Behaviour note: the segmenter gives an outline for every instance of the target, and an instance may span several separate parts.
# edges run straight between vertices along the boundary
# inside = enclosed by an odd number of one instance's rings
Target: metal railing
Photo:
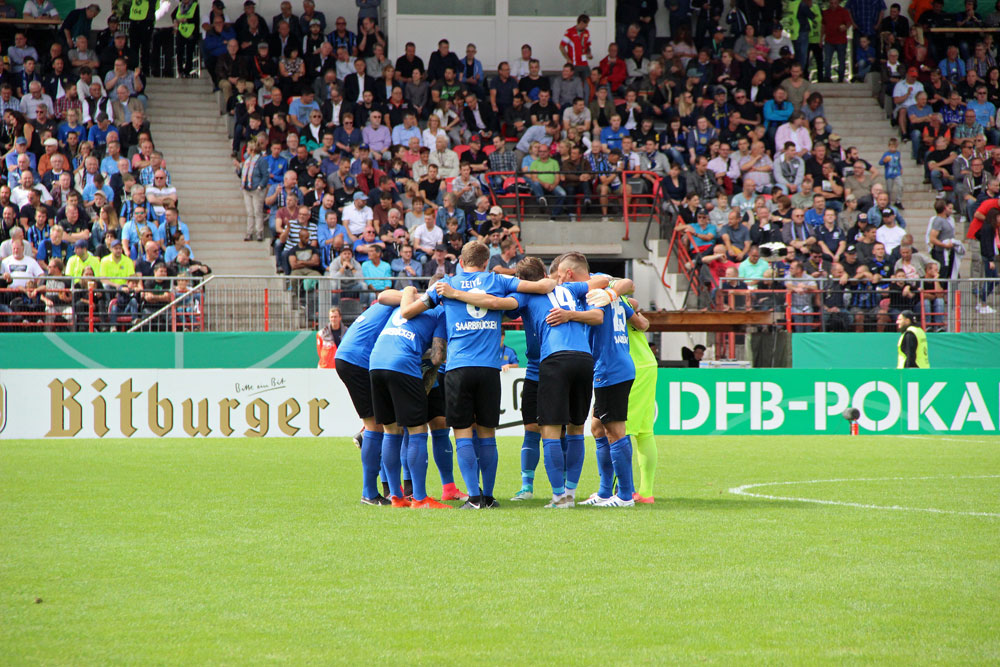
[[[831,279],[804,277],[798,278],[787,277],[774,280],[756,281],[758,285],[729,286],[745,282],[737,278],[723,278],[713,290],[711,308],[715,310],[770,310],[776,313],[776,326],[790,333],[802,333],[810,331],[843,331],[852,332],[895,331],[895,316],[904,309],[911,309],[917,317],[919,325],[926,330],[946,332],[1000,332],[1000,278],[972,278],[935,281],[945,286],[944,290],[923,289],[923,280],[890,279],[880,280],[879,285],[908,284],[916,287],[907,301],[893,300],[897,293],[884,288],[871,292],[851,288],[858,282],[850,279],[845,287],[829,285]],[[816,282],[818,287],[799,294],[799,308],[795,308],[795,292],[786,285],[796,282]],[[803,294],[809,300],[808,310],[802,303]]]
[[[436,278],[423,276],[371,279],[328,276],[212,276],[201,279],[188,276],[132,278],[123,286],[63,277],[44,278],[49,280],[77,281],[76,285],[45,291],[53,297],[68,296],[69,300],[50,298],[51,307],[21,288],[0,289],[0,331],[74,330],[79,331],[293,331],[314,328],[323,322],[330,307],[338,306],[349,324],[376,298],[378,292],[367,283],[384,281],[398,289],[410,283],[422,291]],[[894,331],[897,308],[886,293],[878,293],[861,308],[851,299],[857,292],[848,287],[825,288],[827,280],[807,277],[779,279],[773,287],[739,284],[739,278],[725,278],[712,289],[708,307],[714,310],[770,310],[776,312],[775,325],[769,326],[797,334],[812,331]],[[1000,332],[1000,279],[939,280],[947,289],[941,292],[919,289],[919,298],[910,304],[924,330],[955,332]],[[787,286],[797,280],[817,281],[819,288],[809,294],[809,310],[793,309],[793,292]],[[150,303],[142,295],[155,290],[159,295],[169,293],[169,298]],[[735,341],[731,333],[718,336],[731,351]],[[840,294],[843,308],[830,307]]]
[[[614,189],[603,192],[593,186],[593,181],[561,185],[566,193],[558,207],[562,212],[572,214],[577,220],[589,217],[600,219],[604,217],[620,216],[625,224],[625,233],[622,240],[630,240],[630,223],[647,217],[650,223],[659,218],[661,195],[661,177],[653,172],[637,170],[614,172],[593,172],[559,171],[544,173],[576,177],[586,174],[591,177],[608,175],[616,173],[620,182]],[[554,208],[554,194],[547,192],[542,193],[546,198],[546,205],[542,205],[530,185],[532,172],[519,171],[487,171],[484,176],[489,186],[491,203],[502,208],[506,216],[517,220],[520,225],[528,214],[545,215]],[[652,184],[646,177],[653,178]]]

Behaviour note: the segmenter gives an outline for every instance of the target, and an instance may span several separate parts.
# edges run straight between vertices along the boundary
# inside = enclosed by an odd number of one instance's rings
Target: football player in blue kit
[[[585,298],[589,290],[607,287],[608,277],[594,276],[589,283],[564,283],[545,295],[519,293],[513,296],[519,309],[514,314],[523,317],[526,335],[539,341],[539,360],[536,403],[537,416],[529,419],[540,425],[544,445],[546,470],[553,489],[553,500],[546,508],[569,508],[575,505],[575,491],[582,471],[584,456],[583,431],[589,412],[594,361],[590,351],[588,326],[599,325],[604,316],[603,310],[588,308]],[[516,275],[523,280],[538,281],[545,276],[545,267],[539,259],[529,256],[518,263]],[[443,295],[482,308],[486,295],[458,290],[446,285],[442,290]],[[567,443],[565,457],[560,436],[565,426]],[[509,298],[502,301],[501,308],[508,308]]]
[[[516,292],[546,293],[554,289],[554,282],[546,278],[537,282],[521,281],[515,277],[485,271],[490,256],[488,246],[473,240],[463,247],[460,258],[463,273],[442,279],[418,301],[401,310],[404,317],[410,319],[431,308],[443,305],[447,323],[448,334],[445,382],[446,414],[447,422],[455,431],[457,456],[461,473],[468,487],[469,499],[461,508],[468,509],[493,508],[500,507],[493,495],[497,466],[495,429],[499,424],[500,402],[500,325],[503,311],[475,306],[442,296],[438,290],[447,286],[503,298]],[[480,447],[477,458],[473,438],[473,425],[476,426]]]
[[[635,376],[634,364],[629,352],[627,324],[633,318],[640,318],[615,290],[631,291],[631,280],[618,281],[615,287],[595,290],[596,296],[588,294],[588,303],[601,306],[605,314],[603,323],[590,329],[591,348],[595,356],[594,375],[594,416],[603,426],[606,432],[606,439],[597,442],[597,458],[601,481],[599,491],[582,503],[608,507],[634,507],[631,442],[626,432],[629,393]],[[579,253],[571,252],[562,257],[558,269],[559,282],[575,282],[591,278],[586,257]],[[613,479],[618,478],[618,494],[612,494]],[[644,319],[636,325],[644,329],[646,325]]]
[[[533,330],[540,340],[537,415],[545,456],[545,466],[552,488],[552,501],[546,508],[572,508],[575,503],[575,494],[584,463],[584,425],[589,414],[594,363],[589,340],[589,327],[600,325],[604,318],[604,311],[587,307],[585,298],[589,290],[607,286],[607,278],[599,277],[592,286],[584,282],[565,282],[546,295],[520,294],[516,295],[525,327]],[[537,280],[545,275],[544,265],[537,258],[529,257],[518,263],[516,275],[523,280]],[[567,431],[565,454],[561,439],[563,428]]]
[[[377,491],[377,479],[381,464],[381,453],[384,429],[376,421],[372,403],[369,364],[371,352],[376,340],[392,313],[394,307],[376,302],[359,315],[344,334],[335,356],[335,369],[348,392],[357,413],[364,423],[361,452],[363,479],[362,503],[372,505],[389,505],[391,501]]]
[[[446,336],[445,319],[440,311],[428,311],[409,319],[402,316],[400,308],[395,308],[376,340],[371,352],[369,365],[372,405],[376,422],[383,425],[382,459],[388,475],[391,489],[398,488],[401,470],[400,451],[404,427],[409,437],[408,462],[413,488],[412,503],[401,496],[392,495],[392,507],[437,508],[449,508],[426,494],[428,414],[422,357],[431,346],[432,339],[444,340]],[[402,291],[400,307],[404,308],[417,299],[416,288],[408,287]],[[437,345],[438,357],[430,360],[432,368],[425,372],[432,375],[443,360],[443,345]],[[371,470],[366,470],[365,485],[374,484]]]

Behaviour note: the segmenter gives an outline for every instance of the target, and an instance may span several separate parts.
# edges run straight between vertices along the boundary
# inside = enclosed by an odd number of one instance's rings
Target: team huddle
[[[520,404],[525,431],[521,454],[522,487],[510,500],[526,501],[534,497],[534,475],[542,453],[552,492],[549,508],[574,508],[585,456],[584,429],[593,406],[592,426],[600,476],[600,489],[580,504],[626,508],[638,502],[651,503],[657,454],[654,433],[656,362],[644,335],[648,322],[629,300],[633,282],[590,273],[586,257],[573,251],[556,258],[547,271],[539,258],[527,257],[518,263],[514,277],[486,271],[489,247],[475,240],[463,246],[458,274],[436,281],[423,296],[413,287],[385,291],[347,330],[337,350],[335,366],[364,425],[361,444],[362,504],[420,508],[451,508],[427,494],[428,441],[443,484],[441,499],[465,501],[459,509],[499,508],[495,495],[498,458],[496,439],[501,400],[501,324],[504,317],[523,320],[528,360]],[[468,494],[461,492],[454,481],[451,429],[455,436],[455,457]],[[639,467],[638,489],[633,482],[632,437],[636,439]]]

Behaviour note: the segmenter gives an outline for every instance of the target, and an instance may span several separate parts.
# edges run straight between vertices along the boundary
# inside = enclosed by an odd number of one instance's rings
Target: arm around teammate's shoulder
[[[545,278],[535,281],[520,280],[518,285],[516,291],[522,293],[543,294],[547,294],[553,291],[556,285],[555,281],[549,278]]]
[[[377,300],[380,304],[393,307],[400,306],[402,299],[402,292],[394,289],[385,289],[378,295]]]

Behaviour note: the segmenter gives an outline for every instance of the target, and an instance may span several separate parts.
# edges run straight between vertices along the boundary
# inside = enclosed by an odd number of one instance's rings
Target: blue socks
[[[566,481],[566,487],[569,489],[576,489],[582,473],[585,455],[584,434],[577,435],[565,435],[566,448],[565,465],[567,470]]]
[[[557,496],[565,493],[565,477],[564,473],[565,465],[565,460],[563,455],[562,444],[559,439],[542,439],[544,450],[544,463],[552,488],[552,493]]]
[[[432,443],[433,457],[441,478],[442,485],[445,485],[454,483],[453,469],[454,463],[453,459],[452,444],[449,436],[450,430],[446,428],[444,429],[434,430],[430,432]]]
[[[522,489],[532,490],[535,473],[541,455],[540,444],[540,432],[525,431],[524,437],[521,450],[521,463],[522,485]]]
[[[480,447],[479,450],[479,463],[482,480],[482,495],[487,496],[492,498],[494,489],[498,465],[498,453],[495,436],[488,438],[479,438]]]
[[[473,446],[475,454],[477,461],[479,461],[481,449],[481,441],[476,430],[473,430],[472,434],[472,438]]]
[[[612,460],[614,472],[618,479],[618,497],[624,500],[632,500],[634,492],[632,461],[632,450],[630,438],[626,436],[610,445],[610,456]]]
[[[381,451],[383,436],[381,432],[365,430],[363,434],[362,442],[361,455],[363,482],[362,494],[364,498],[371,499],[377,497],[379,493],[377,486],[381,463]]]
[[[459,468],[464,481],[467,487],[470,497],[480,496],[479,483],[479,466],[476,455],[474,444],[472,438],[456,438],[456,451]]]
[[[400,452],[400,456],[402,472],[402,477],[403,481],[411,480],[411,476],[408,463],[408,459],[409,433],[408,429],[404,428],[402,442]]]
[[[568,475],[568,471],[566,467],[568,459],[567,457],[568,445],[567,438],[565,432],[560,436],[560,441],[562,449],[564,465],[564,477]]]
[[[384,433],[382,440],[382,458],[388,477],[388,482],[391,494],[403,498],[403,493],[400,484],[401,465],[400,454],[401,446],[403,437],[402,434],[396,434]]]
[[[600,485],[598,491],[598,495],[603,498],[610,498],[612,494],[614,477],[615,473],[609,441],[606,437],[596,438],[596,455],[600,479]]]
[[[428,464],[427,433],[409,433],[409,445],[407,453],[408,463],[413,489],[413,500],[421,500],[426,498],[426,476]]]

